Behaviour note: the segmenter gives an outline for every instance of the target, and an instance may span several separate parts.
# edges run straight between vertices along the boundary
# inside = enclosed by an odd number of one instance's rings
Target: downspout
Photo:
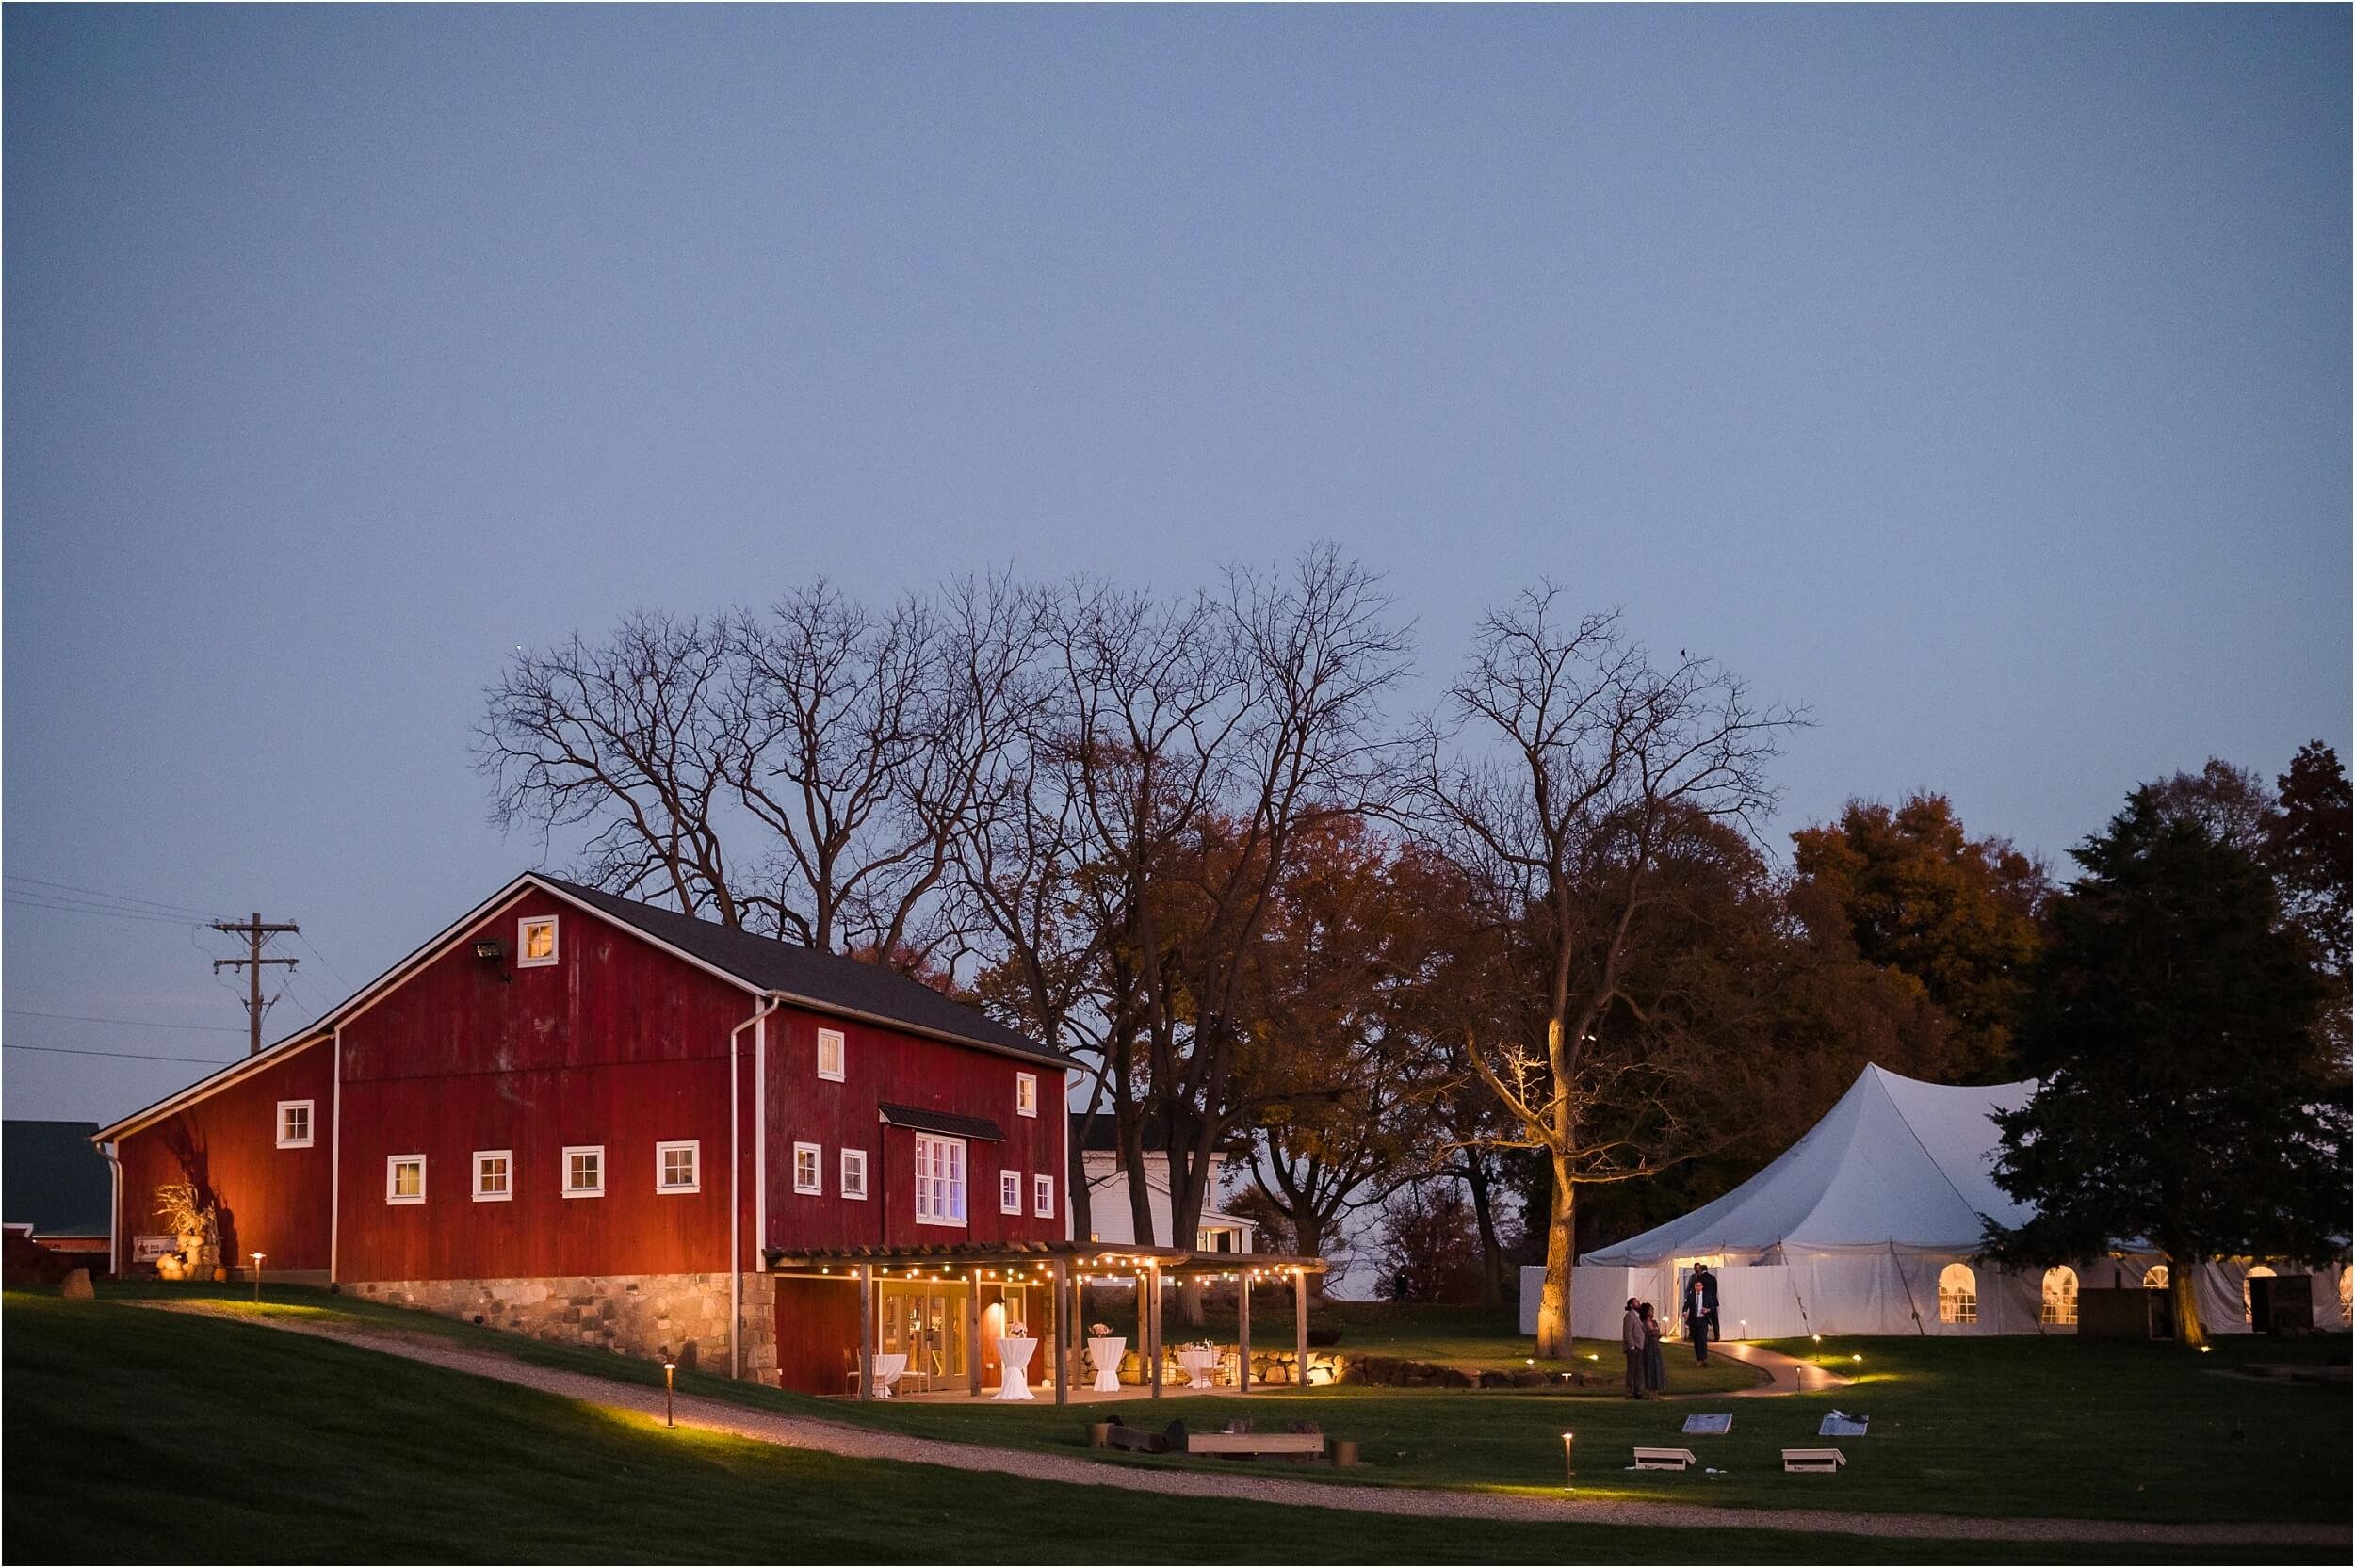
[[[329,1272],[331,1287],[339,1284],[339,1235],[340,1135],[341,1131],[340,1092],[342,1079],[341,1061],[341,1025],[334,1031],[333,1078],[331,1093],[330,1265]]]
[[[97,1145],[111,1167],[111,1209],[109,1247],[109,1273],[120,1280],[122,1272],[121,1258],[122,1179],[122,1171],[119,1156],[119,1143],[108,1142]]]
[[[729,1331],[731,1378],[742,1378],[742,1269],[740,1181],[740,1079],[739,1042],[744,1028],[761,1024],[775,1004],[764,994],[755,1014],[731,1029],[727,1056],[730,1076],[730,1155],[729,1184],[730,1210],[730,1261],[729,1271],[731,1315]]]

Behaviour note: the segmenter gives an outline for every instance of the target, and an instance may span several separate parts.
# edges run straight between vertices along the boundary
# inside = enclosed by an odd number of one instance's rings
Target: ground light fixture
[[[266,1253],[259,1252],[255,1252],[250,1254],[253,1267],[254,1302],[258,1305],[261,1300],[261,1285],[262,1266]]]
[[[1573,1447],[1574,1431],[1566,1431],[1563,1434],[1567,1478],[1566,1490],[1575,1490],[1575,1469]]]
[[[665,1379],[666,1428],[674,1427],[674,1382],[675,1362],[667,1360],[662,1364]]]

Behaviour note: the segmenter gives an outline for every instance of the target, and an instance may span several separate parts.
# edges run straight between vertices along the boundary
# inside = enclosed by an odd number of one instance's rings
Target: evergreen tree
[[[2020,1065],[2042,1085],[2022,1110],[1998,1116],[2004,1137],[1994,1179],[2009,1195],[2036,1204],[2037,1216],[2015,1231],[1990,1225],[1989,1255],[2006,1262],[2050,1263],[2099,1254],[2121,1240],[2144,1239],[2166,1255],[2179,1332],[2187,1345],[2203,1341],[2191,1289],[2199,1263],[2236,1255],[2319,1262],[2332,1253],[2349,1204],[2347,1091],[2315,1026],[2329,992],[2265,865],[2195,816],[2168,811],[2155,788],[2143,787],[2106,829],[2072,853],[2086,874],[2052,908],[2052,941],[2035,973],[2017,1043]]]

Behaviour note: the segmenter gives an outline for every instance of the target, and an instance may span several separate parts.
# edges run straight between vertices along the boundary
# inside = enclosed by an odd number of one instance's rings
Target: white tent
[[[1655,1301],[1675,1327],[1674,1304],[1694,1265],[1704,1262],[1719,1275],[1720,1330],[1729,1338],[1791,1337],[1813,1333],[1961,1334],[2065,1331],[2074,1320],[2074,1294],[2080,1284],[2139,1283],[2152,1261],[2140,1249],[2061,1269],[2015,1274],[1974,1260],[1986,1218],[2014,1225],[2033,1211],[2005,1196],[1990,1176],[1999,1137],[1993,1112],[2022,1107],[2035,1092],[2033,1081],[1977,1087],[1928,1085],[1869,1065],[1845,1095],[1795,1144],[1750,1180],[1692,1213],[1580,1259],[1571,1289],[1574,1334],[1614,1339],[1628,1297]],[[2202,1314],[2214,1333],[2245,1328],[2240,1269],[2210,1264],[2200,1282]],[[2338,1270],[2315,1282],[2316,1322],[2345,1323]],[[1534,1334],[1542,1269],[1523,1272],[1522,1330]]]

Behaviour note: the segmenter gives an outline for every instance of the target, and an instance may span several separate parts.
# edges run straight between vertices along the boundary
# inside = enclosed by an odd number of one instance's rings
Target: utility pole
[[[265,924],[258,911],[253,913],[249,922],[211,921],[211,929],[229,934],[244,936],[250,942],[250,957],[214,961],[213,968],[217,974],[221,968],[247,968],[249,975],[250,1055],[257,1055],[261,1049],[263,1013],[266,1004],[261,993],[262,966],[269,964],[284,965],[291,971],[299,961],[291,957],[263,957],[263,947],[269,935],[299,932],[299,926],[292,922]]]

